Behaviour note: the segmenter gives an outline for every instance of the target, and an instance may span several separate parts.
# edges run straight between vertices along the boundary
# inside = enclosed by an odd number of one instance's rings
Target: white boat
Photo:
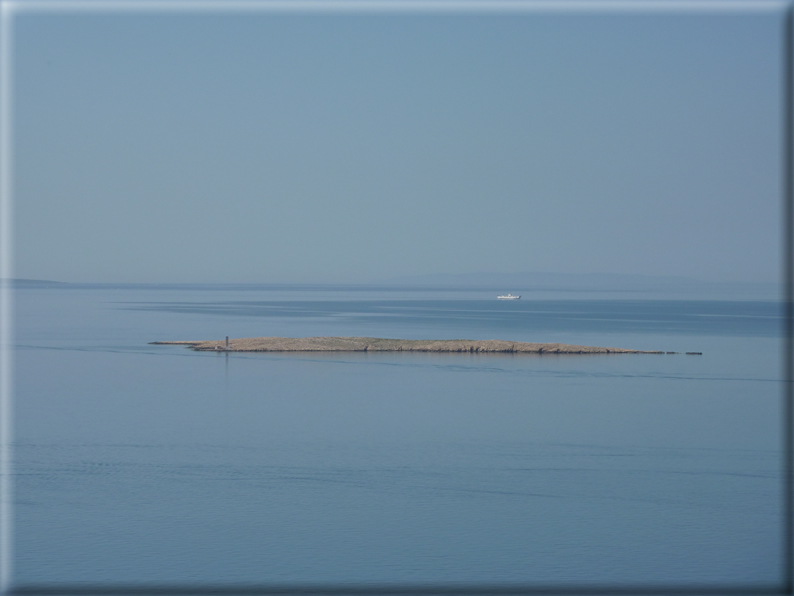
[[[502,300],[517,300],[521,298],[521,296],[519,295],[513,295],[509,293],[505,295],[501,295],[497,296],[497,299]]]

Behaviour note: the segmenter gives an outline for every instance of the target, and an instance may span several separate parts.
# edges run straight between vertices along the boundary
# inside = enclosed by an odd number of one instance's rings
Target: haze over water
[[[433,583],[438,582],[552,584],[774,583],[780,579],[781,536],[780,477],[781,316],[776,302],[541,297],[501,303],[492,292],[392,290],[352,291],[329,287],[161,289],[151,286],[16,289],[15,408],[16,412],[15,583]],[[146,343],[158,340],[220,339],[226,337],[317,335],[544,341],[683,352],[679,355],[533,356],[452,354],[214,354]]]
[[[778,285],[783,271],[784,115],[788,4],[740,1],[736,3],[565,4],[488,3],[172,3],[167,7],[105,3],[6,3],[3,14],[3,113],[4,144],[0,196],[0,277],[91,282],[81,285],[24,284],[14,290],[14,577],[18,585],[93,583],[485,583],[577,585],[773,584],[781,573],[781,315],[777,295],[736,295],[730,285]],[[703,353],[699,355],[532,356],[455,354],[211,354],[148,341],[322,335],[441,339],[498,339]],[[382,283],[393,287],[172,285],[180,282]],[[420,289],[428,280],[488,291]],[[521,301],[498,302],[496,293],[521,291]]]

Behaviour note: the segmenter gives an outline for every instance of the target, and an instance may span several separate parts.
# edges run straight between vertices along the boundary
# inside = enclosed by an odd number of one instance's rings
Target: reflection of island
[[[591,354],[624,353],[664,354],[664,352],[573,345],[557,343],[530,343],[496,340],[410,340],[357,337],[321,337],[299,338],[261,337],[206,341],[159,341],[150,343],[160,345],[185,345],[196,351],[269,352],[313,352],[324,351],[365,352],[423,352],[446,353],[518,353],[541,354]]]

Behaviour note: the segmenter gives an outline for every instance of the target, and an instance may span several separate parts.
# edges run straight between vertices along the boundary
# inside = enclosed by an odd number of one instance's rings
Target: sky
[[[606,273],[683,276],[706,281],[776,282],[781,275],[782,10],[679,12],[564,11],[482,12],[269,12],[265,11],[87,12],[20,10],[13,20],[13,277],[78,282],[370,283],[398,276],[487,272]]]

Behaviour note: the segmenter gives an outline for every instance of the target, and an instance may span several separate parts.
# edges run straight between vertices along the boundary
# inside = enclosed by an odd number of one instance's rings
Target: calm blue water
[[[547,298],[500,303],[489,293],[446,291],[336,291],[332,288],[267,290],[130,287],[17,289],[15,353],[15,583],[318,583],[409,582],[632,584],[778,582],[781,570],[780,395],[782,387],[780,310],[774,302],[689,301]],[[150,341],[218,339],[226,337],[331,335],[548,341],[654,350],[703,352],[703,356],[657,355],[536,356],[413,354],[198,354],[181,347],[146,345]]]

